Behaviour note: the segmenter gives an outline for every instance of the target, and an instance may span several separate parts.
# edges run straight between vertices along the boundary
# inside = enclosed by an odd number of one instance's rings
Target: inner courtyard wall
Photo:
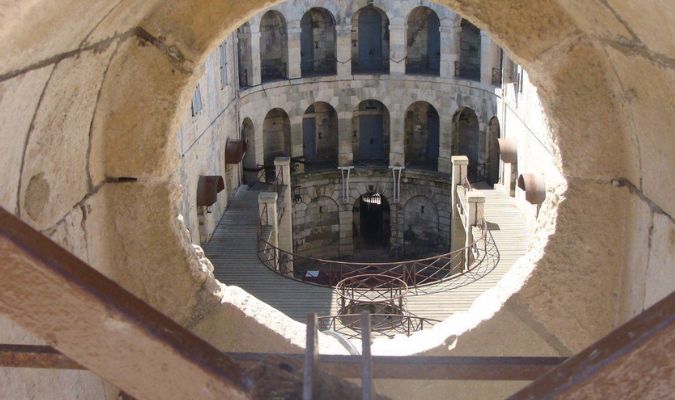
[[[255,1],[214,3],[141,1],[101,1],[87,8],[75,1],[57,3],[37,0],[29,2],[8,1],[0,18],[0,48],[4,56],[0,64],[0,131],[5,149],[2,158],[2,205],[143,299],[185,325],[192,326],[193,317],[211,314],[215,290],[205,289],[203,266],[178,220],[180,196],[175,176],[179,164],[176,135],[200,73],[193,68],[231,31],[268,3]],[[671,9],[626,0],[573,2],[541,0],[531,3],[442,0],[488,31],[531,73],[552,127],[557,161],[568,188],[552,197],[540,213],[538,228],[554,235],[547,242],[535,236],[527,262],[537,267],[522,291],[506,304],[518,310],[519,316],[576,351],[671,291],[675,203],[672,196],[674,162],[671,129],[675,122],[671,99],[675,96],[675,50],[670,29],[675,22]],[[90,373],[2,370],[1,397],[14,398],[19,392],[40,398],[107,397],[101,380]],[[518,338],[509,318],[489,320],[480,327],[502,334],[498,343],[475,340],[495,355]],[[31,340],[26,331],[5,323],[0,342]],[[621,290],[606,285],[607,275],[620,275]],[[213,326],[233,326],[235,319],[214,319]],[[204,336],[212,340],[223,335],[215,328]],[[60,103],[65,99],[77,99],[65,107]],[[599,274],[586,274],[603,265]],[[589,284],[578,286],[580,275]]]

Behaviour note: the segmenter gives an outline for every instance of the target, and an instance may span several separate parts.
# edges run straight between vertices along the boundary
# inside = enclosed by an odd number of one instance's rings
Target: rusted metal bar
[[[665,395],[672,396],[675,386],[673,379],[675,375],[675,292],[674,292],[612,333],[541,377],[520,392],[512,396],[509,400],[548,399],[605,398],[609,399],[650,398],[661,398]]]
[[[307,318],[306,335],[306,342],[303,387],[303,400],[311,400],[315,398],[317,378],[316,374],[318,367],[318,331],[317,326],[318,322],[316,313],[310,313]]]
[[[513,380],[522,381],[533,380],[556,367],[568,359],[556,357],[424,357],[417,356],[401,357],[373,356],[373,379],[436,380]],[[81,369],[83,368],[63,355],[55,357],[58,352],[50,347],[34,346],[0,345],[0,367]],[[318,359],[323,372],[344,378],[360,378],[359,366],[363,360],[358,356],[320,355]],[[264,360],[270,354],[260,353],[226,353],[224,354],[242,366],[248,368]],[[280,354],[279,356],[301,362],[306,358],[304,354]],[[20,352],[19,362],[13,354],[16,349]]]
[[[211,346],[131,294],[4,210],[0,208],[0,312],[38,336],[46,339],[62,353],[131,395],[144,400],[190,398],[198,399],[247,398],[242,372],[238,365]]]

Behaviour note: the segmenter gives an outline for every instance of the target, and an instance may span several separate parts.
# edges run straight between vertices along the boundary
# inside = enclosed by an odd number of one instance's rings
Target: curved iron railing
[[[401,279],[411,288],[416,288],[441,282],[448,280],[467,272],[479,265],[482,259],[474,259],[469,268],[464,271],[466,248],[457,249],[451,252],[431,257],[413,260],[391,262],[365,263],[341,261],[308,257],[284,251],[273,245],[263,235],[264,230],[261,223],[259,230],[258,242],[259,246],[258,253],[260,261],[270,269],[283,275],[290,279],[326,287],[334,287],[341,281],[347,277],[366,274],[383,274]],[[479,224],[480,234],[469,249],[477,251],[480,247],[479,255],[484,256],[487,251],[488,230],[486,221],[482,220]]]
[[[417,332],[434,325],[441,321],[427,318],[423,318],[413,315],[379,314],[371,314],[371,332],[380,334],[391,338],[398,334],[409,336]],[[323,331],[332,330],[337,332],[351,339],[360,338],[361,333],[360,318],[361,314],[345,314],[334,316],[326,316],[318,318],[319,326],[319,330]]]

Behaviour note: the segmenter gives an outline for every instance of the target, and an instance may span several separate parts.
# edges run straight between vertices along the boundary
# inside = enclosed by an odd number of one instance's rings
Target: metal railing
[[[272,244],[260,234],[258,238],[258,253],[260,261],[271,270],[280,273],[290,279],[326,287],[334,287],[342,280],[349,277],[366,274],[382,274],[400,279],[412,288],[416,288],[449,280],[468,272],[479,265],[483,260],[483,256],[487,253],[488,243],[492,239],[488,232],[486,221],[479,221],[480,235],[469,248],[473,250],[479,248],[480,257],[475,257],[471,266],[465,271],[465,248],[458,249],[444,254],[420,259],[403,261],[370,263],[341,261],[303,256],[282,250]],[[295,271],[294,275],[289,273]]]
[[[399,335],[403,335],[410,336],[414,333],[430,327],[441,321],[427,318],[423,318],[413,315],[379,314],[371,314],[371,333],[376,333],[390,338]],[[344,314],[333,316],[324,316],[318,317],[318,325],[320,331],[335,331],[350,339],[356,339],[362,336],[360,321],[360,314]]]

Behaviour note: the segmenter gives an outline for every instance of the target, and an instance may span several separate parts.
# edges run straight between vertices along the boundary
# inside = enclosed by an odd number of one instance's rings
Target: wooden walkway
[[[271,271],[259,261],[257,256],[258,192],[242,186],[238,191],[221,221],[211,241],[203,247],[213,264],[215,277],[224,284],[238,286],[290,317],[304,323],[306,315],[311,312],[324,316],[337,314],[337,306],[332,289],[305,284],[279,275]],[[408,298],[408,311],[420,317],[442,320],[457,312],[466,311],[480,294],[495,286],[516,261],[526,252],[528,236],[521,214],[512,199],[499,190],[476,186],[478,190],[486,195],[485,213],[495,245],[488,251],[487,260],[473,272],[455,280],[421,289]]]

